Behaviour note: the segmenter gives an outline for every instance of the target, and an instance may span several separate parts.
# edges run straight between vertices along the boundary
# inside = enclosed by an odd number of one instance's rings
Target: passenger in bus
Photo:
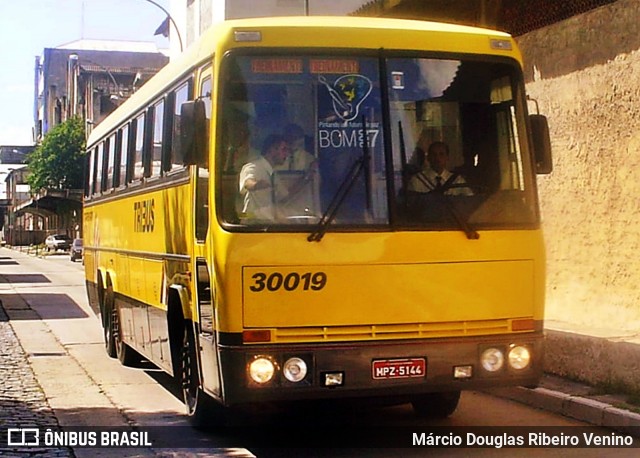
[[[298,124],[289,124],[284,129],[282,134],[289,145],[290,152],[283,164],[274,167],[277,176],[276,185],[277,189],[283,189],[286,196],[279,206],[281,216],[309,216],[313,214],[318,206],[315,202],[318,191],[319,179],[318,163],[316,157],[305,149],[305,132]]]
[[[446,143],[439,141],[435,141],[429,146],[427,151],[425,163],[421,171],[412,176],[408,184],[408,190],[413,192],[422,193],[431,193],[449,195],[464,195],[469,196],[473,194],[462,175],[448,171],[449,149]]]
[[[290,148],[290,153],[283,164],[274,168],[279,171],[300,171],[309,172],[313,169],[317,170],[317,162],[315,156],[306,150],[305,141],[305,134],[303,128],[296,124],[288,124],[283,130],[282,135],[288,143]]]
[[[244,205],[243,196],[238,193],[238,184],[239,174],[244,164],[260,157],[260,151],[251,147],[251,140],[250,117],[246,114],[237,109],[229,108],[228,116],[224,119],[223,132],[223,145],[222,170],[223,210],[228,221],[237,221]]]
[[[250,142],[251,137],[247,119],[241,119],[229,126],[227,134],[228,142],[227,149],[223,165],[223,172],[226,174],[237,174],[245,164],[259,157],[260,153],[251,147]]]
[[[241,214],[241,219],[247,219],[271,221],[276,220],[276,202],[280,200],[273,183],[274,177],[274,167],[282,165],[290,153],[289,145],[283,136],[274,134],[267,137],[263,145],[260,157],[243,165],[239,177],[239,190],[244,202]]]

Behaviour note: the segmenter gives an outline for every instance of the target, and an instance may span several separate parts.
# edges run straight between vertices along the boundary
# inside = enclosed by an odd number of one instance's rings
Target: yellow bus
[[[181,56],[176,58],[93,130],[89,137],[84,211],[85,265],[89,301],[102,317],[107,353],[128,365],[143,357],[181,381],[188,414],[195,425],[223,422],[229,407],[286,401],[370,399],[412,403],[418,415],[448,416],[456,409],[461,390],[508,385],[535,385],[542,374],[545,262],[535,175],[551,171],[548,129],[545,118],[528,112],[519,51],[510,35],[490,30],[428,22],[364,18],[295,17],[226,21],[211,28]]]

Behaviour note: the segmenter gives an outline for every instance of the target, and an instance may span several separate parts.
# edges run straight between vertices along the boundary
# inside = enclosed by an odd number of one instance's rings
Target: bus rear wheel
[[[192,327],[188,322],[184,328],[181,356],[181,380],[184,404],[186,408],[190,423],[197,429],[205,429],[215,426],[223,426],[225,423],[224,412],[224,407],[218,404],[208,395],[201,389],[197,357],[197,350],[194,332]]]
[[[420,417],[427,418],[445,418],[451,415],[456,409],[458,405],[460,397],[460,391],[452,391],[454,392],[430,393],[421,395],[413,399],[411,403],[415,413]]]

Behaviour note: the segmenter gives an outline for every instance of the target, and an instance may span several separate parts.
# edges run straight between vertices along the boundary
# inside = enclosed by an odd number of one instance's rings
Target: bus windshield
[[[522,228],[534,226],[538,220],[532,165],[527,144],[524,89],[518,65],[513,61],[422,57],[381,56],[293,55],[229,55],[225,59],[221,81],[220,118],[218,126],[216,168],[218,188],[218,219],[232,230],[311,231],[324,219],[332,230],[385,229],[436,230]]]

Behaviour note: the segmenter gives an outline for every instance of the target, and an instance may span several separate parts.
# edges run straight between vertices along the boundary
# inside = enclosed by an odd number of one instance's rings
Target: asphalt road
[[[436,448],[425,445],[414,446],[408,439],[414,433],[441,431],[443,435],[451,428],[465,436],[468,428],[487,427],[488,436],[511,434],[582,434],[585,424],[508,400],[476,392],[464,392],[458,409],[450,419],[437,421],[417,419],[409,406],[327,409],[322,406],[299,406],[295,409],[271,410],[249,419],[246,426],[218,432],[201,432],[190,428],[185,418],[178,385],[173,379],[149,366],[125,368],[105,354],[100,322],[87,305],[82,266],[62,254],[38,258],[7,249],[0,249],[0,296],[11,327],[23,350],[23,363],[12,362],[10,368],[22,366],[27,362],[43,395],[39,409],[49,409],[59,425],[70,429],[100,426],[118,429],[148,428],[155,433],[152,446],[121,449],[76,448],[66,455],[64,450],[44,450],[42,456],[162,456],[259,456],[378,457],[399,456],[494,456],[498,454],[510,456],[637,456],[637,449],[618,449],[558,447],[538,448]],[[20,418],[13,418],[0,411],[0,425],[19,426]],[[408,448],[390,448],[385,439],[396,434],[401,438],[397,443]],[[612,435],[608,430],[589,427],[586,432],[604,436]],[[18,451],[12,450],[10,456],[35,456]],[[27,411],[37,410],[24,400]],[[353,436],[359,438],[350,445],[349,438]],[[22,393],[14,396],[19,403]],[[309,448],[298,448],[308,443]]]

